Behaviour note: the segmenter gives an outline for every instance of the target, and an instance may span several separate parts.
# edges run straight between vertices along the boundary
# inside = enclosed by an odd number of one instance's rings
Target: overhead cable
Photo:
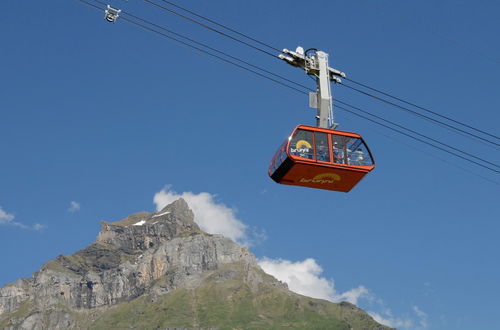
[[[304,85],[291,80],[281,75],[277,74],[246,61],[210,46],[204,43],[195,40],[191,38],[160,25],[130,13],[122,10],[121,12],[133,18],[141,21],[155,27],[174,35],[189,41],[197,45],[204,47],[222,55],[226,56],[241,63],[243,63],[249,66],[262,71],[266,73],[274,76],[288,82],[305,89],[309,91],[310,87]],[[93,0],[99,3],[105,5],[105,3],[99,0]]]
[[[381,101],[408,111],[416,115],[462,133],[491,144],[498,146],[500,146],[500,144],[489,140],[451,125],[442,122],[432,118],[418,113],[394,103],[366,92],[364,92],[349,85],[343,84],[344,86],[352,89],[371,97],[373,97]],[[435,115],[476,131],[497,139],[500,139],[499,137],[456,120],[410,102],[405,100],[356,81],[346,78],[349,81],[387,96]],[[254,38],[207,17],[185,8],[169,0],[158,0],[184,11],[209,22],[260,44],[273,50],[281,52],[281,50],[264,42],[258,40]],[[194,19],[181,14],[178,12],[160,5],[150,0],[144,0],[145,2],[155,6],[206,28],[262,52],[273,57],[277,58],[277,56],[262,49],[218,30],[200,22]],[[301,85],[294,82],[295,85]],[[286,78],[280,77],[281,78],[287,80]]]
[[[253,73],[261,77],[291,89],[299,93],[307,95],[308,93],[303,90],[301,90],[251,69],[205,50],[171,36],[162,32],[123,16],[119,17],[127,22],[159,35],[199,51],[210,56],[217,58],[227,63]],[[426,141],[415,137],[411,135],[400,131],[384,124],[382,124],[371,119],[355,113],[349,110],[337,105],[337,108],[352,113],[361,118],[374,122],[387,128],[396,131],[401,134],[408,136],[418,141],[451,154],[482,167],[500,174],[500,172],[482,164],[474,161]],[[428,139],[446,146],[452,149],[497,167],[499,166],[488,161],[433,139],[416,132],[401,125],[389,121],[342,101],[336,99],[336,102],[346,105],[389,123],[421,136]],[[141,21],[155,27],[181,37],[192,42],[235,59],[234,57],[209,46],[198,42],[194,40],[160,26],[154,23],[129,13],[121,11],[126,15]],[[83,3],[101,11],[105,10],[85,0],[77,0]],[[259,67],[241,60],[236,59],[246,64],[250,65],[260,70],[268,71]],[[290,81],[295,84],[301,86],[306,90],[306,86]],[[269,73],[283,79],[284,78],[269,71]],[[106,4],[98,0],[93,0],[99,3]]]
[[[148,0],[144,0],[145,2],[157,7],[165,11],[173,14],[192,22],[201,26],[216,33],[220,34],[231,39],[261,52],[272,57],[279,59],[277,55],[249,43],[233,36],[212,27],[197,20],[182,14],[174,10],[170,9],[152,1]]]
[[[475,131],[489,136],[500,140],[500,137],[469,125],[449,117],[438,113],[427,108],[423,107],[411,102],[390,94],[381,90],[375,88],[363,83],[354,80],[349,78],[344,78],[344,79],[363,87],[371,90],[391,98],[401,102],[422,110],[437,116],[468,128]]]
[[[281,52],[282,50],[278,48],[261,41],[250,36],[225,25],[207,17],[185,8],[171,1],[165,0],[158,0],[169,4],[171,4],[170,5],[189,13],[197,17],[207,21],[213,24],[223,28],[236,34],[243,37],[253,41],[261,45],[278,52]]]
[[[369,93],[352,86],[342,83],[340,85],[358,92],[378,100],[385,103],[401,109],[417,116],[436,123],[438,124],[452,129],[478,139],[496,146],[500,146],[500,144],[479,136],[475,134],[469,132],[462,129],[446,123],[428,116],[420,113],[416,111],[393,102],[387,100],[378,96]]]
[[[386,134],[381,131],[376,129],[372,129],[372,131],[385,137],[395,142],[406,146],[407,147],[427,155],[428,156],[436,159],[451,166],[455,167],[461,170],[484,180],[494,184],[500,186],[500,183],[487,177],[477,173],[465,167],[460,165],[452,160],[440,157],[433,153],[417,147],[409,143],[407,143],[402,140],[388,134]],[[355,117],[353,113],[343,112],[349,116]]]
[[[428,145],[462,159],[494,172],[500,173],[500,171],[496,170],[492,168],[470,159],[456,153],[434,144],[421,139],[410,134],[404,132],[400,130],[367,117],[359,114],[344,107],[337,105],[337,108],[350,113],[354,115],[364,119],[372,122],[401,134]]]
[[[145,25],[137,22],[121,15],[120,18],[129,23],[133,24],[151,32],[155,33],[161,36],[169,39],[194,49],[208,55],[245,70],[253,73],[261,77],[296,91],[302,94],[306,95],[309,93],[295,87],[265,75],[261,73],[227,59],[207,51],[199,47],[193,45],[162,32]],[[121,12],[121,13],[140,20],[144,22],[153,26],[160,27],[156,24],[124,11]],[[77,0],[99,10],[103,11],[104,9],[89,2],[85,0]],[[266,72],[267,70],[261,68],[248,63],[248,64],[262,71]],[[289,81],[295,84],[300,86],[304,89],[308,87],[291,81]],[[92,0],[101,4],[106,4],[99,0]],[[287,80],[289,80],[285,78],[273,73],[270,73],[276,76]],[[212,50],[225,54],[223,52],[213,49]],[[246,63],[243,59],[238,61]],[[188,40],[190,39],[186,37],[182,37]],[[204,44],[196,42],[200,45],[204,45]],[[181,36],[181,35],[176,33],[176,35]]]
[[[495,167],[500,168],[500,166],[494,163],[484,159],[476,156],[460,149],[428,136],[420,133],[414,130],[394,122],[386,119],[380,116],[374,114],[355,106],[338,99],[333,102],[338,103],[345,105],[376,118],[385,122],[403,129],[419,136],[440,144],[446,147],[478,160],[491,165]]]

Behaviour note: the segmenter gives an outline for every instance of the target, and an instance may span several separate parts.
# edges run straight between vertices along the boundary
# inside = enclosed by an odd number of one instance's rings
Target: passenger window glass
[[[369,153],[365,145],[361,139],[351,139],[348,144],[348,150],[350,151],[349,160],[351,165],[372,166],[373,162]]]
[[[280,147],[277,161],[278,163],[279,164],[275,167],[279,167],[282,163],[287,157],[286,152],[286,147],[287,141],[285,141],[283,145]]]
[[[347,164],[347,160],[346,139],[344,136],[336,135],[332,134],[332,143],[333,159],[334,163],[343,164]]]
[[[319,132],[315,132],[316,152],[316,159],[319,161],[323,161],[328,162],[330,161],[330,157],[328,145],[328,134],[326,133]]]
[[[357,138],[348,137],[339,135],[332,135],[332,145],[335,163],[351,165],[368,166],[373,165],[373,162],[366,146],[361,139]]]
[[[269,166],[270,173],[274,173],[274,172],[283,162],[287,157],[286,150],[286,146],[289,140],[285,140],[285,141],[279,148],[276,152],[271,161],[270,168]]]
[[[276,164],[277,160],[276,157],[273,157],[270,168],[271,173],[272,173],[276,170],[277,166]]]
[[[297,130],[294,134],[291,141],[290,146],[290,154],[293,155],[305,158],[312,159],[314,158],[313,142],[312,135],[312,131],[301,130]]]

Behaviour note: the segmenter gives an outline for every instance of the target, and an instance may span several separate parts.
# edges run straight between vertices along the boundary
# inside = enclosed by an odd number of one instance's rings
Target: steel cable
[[[291,89],[299,93],[307,95],[308,93],[289,85],[248,68],[209,52],[205,50],[178,39],[156,30],[150,27],[132,20],[125,17],[121,16],[122,20],[140,27],[146,30],[157,34],[161,36],[172,40],[189,47],[233,65],[276,83]],[[364,119],[374,122],[387,128],[414,139],[420,142],[451,154],[455,156],[497,173],[500,173],[500,172],[496,170],[440,147],[421,139],[415,137],[411,135],[400,131],[391,127],[377,122],[371,119],[355,113],[337,105],[337,108],[354,114]],[[336,100],[340,103],[347,105],[371,115],[372,116],[390,123],[403,129],[438,143],[445,145],[451,149],[454,149],[467,155],[498,167],[500,167],[495,164],[461,150],[438,141],[434,139],[414,131],[403,126],[386,120],[381,117],[360,109],[342,101]],[[178,35],[190,41],[221,53],[227,56],[233,56],[219,51],[214,48],[198,42],[193,39],[185,37],[177,33],[162,27],[156,24],[129,13],[123,12],[124,14],[156,27],[161,28],[173,34]],[[77,0],[103,12],[104,9],[85,0]],[[242,62],[265,72],[268,71],[252,64],[242,61]],[[291,82],[304,88],[308,88],[305,86],[291,81]],[[93,0],[99,3],[105,4],[99,0]],[[281,76],[268,72],[269,73],[281,78]]]
[[[500,144],[489,140],[464,130],[438,120],[403,106],[374,95],[344,83],[341,83],[340,85],[358,92],[378,100],[385,103],[401,109],[417,116],[433,122],[438,123],[438,124],[449,128],[465,134],[496,146],[500,146]]]
[[[269,80],[291,89],[303,94],[307,95],[308,93],[302,90],[300,90],[294,87],[272,78],[234,62],[209,52],[205,50],[173,37],[142,24],[122,16],[120,16],[123,20],[129,23],[133,24],[151,32],[155,33],[161,36],[172,40],[176,42],[184,45],[194,49],[208,55],[219,59],[225,62],[233,65],[262,77]],[[103,11],[104,9],[89,2],[85,0],[77,0],[99,10]],[[123,11],[121,12],[125,14],[138,19],[149,24],[156,25],[129,13]],[[266,73],[267,70],[260,68],[256,66],[252,65],[254,67],[258,68]],[[306,88],[308,87],[294,82],[293,83],[303,87],[301,88]],[[105,4],[99,0],[92,0],[102,4]],[[281,76],[274,74],[273,75],[277,76],[281,78]],[[238,60],[244,63],[246,62],[242,60]],[[217,52],[224,53],[219,51]]]
[[[451,149],[473,158],[474,158],[483,162],[489,164],[498,168],[500,168],[500,166],[494,163],[484,159],[476,156],[460,149],[452,146],[443,142],[430,137],[420,133],[412,129],[406,127],[397,123],[393,122],[382,117],[374,114],[345,102],[337,99],[333,102],[343,104],[364,113],[376,118],[385,122],[403,129],[414,134],[445,146]]]
[[[500,137],[469,125],[447,116],[443,115],[424,107],[418,105],[409,101],[407,101],[399,97],[395,96],[383,91],[354,80],[349,78],[343,78],[353,83],[381,94],[396,100],[409,105],[427,112],[442,118],[463,126],[478,132],[500,140]]]
[[[420,142],[431,146],[435,148],[467,161],[484,168],[497,173],[500,173],[500,171],[494,169],[482,164],[455,153],[439,146],[428,142],[419,138],[392,127],[374,120],[343,107],[337,105],[337,108],[350,113],[364,119],[372,122],[401,134],[411,138]]]
[[[170,5],[189,13],[195,16],[203,19],[213,24],[223,28],[236,34],[243,37],[253,41],[263,46],[281,53],[283,51],[282,50],[268,44],[252,37],[246,34],[240,32],[234,29],[207,17],[199,14],[191,10],[185,8],[171,1],[163,0],[158,0],[169,4],[171,4]]]
[[[499,137],[461,122],[452,118],[445,116],[426,108],[422,107],[398,97],[396,97],[387,93],[348,78],[345,79],[349,81],[387,96],[435,115],[494,138],[496,139],[500,139]],[[158,0],[184,11],[209,22],[260,44],[271,49],[281,52],[281,50],[257,39],[247,35],[207,17],[185,8],[171,1],[165,0]],[[500,146],[499,144],[448,124],[439,121],[427,116],[419,114],[418,112],[413,112],[409,109],[400,106],[387,100],[375,96],[350,86],[343,84],[345,86],[355,90],[368,96],[373,97],[381,101],[403,109],[428,120],[433,121],[439,124],[488,143],[498,146]],[[143,0],[146,2],[190,21],[246,45],[259,51],[263,52],[276,58],[278,57],[258,47],[256,47],[239,39],[204,24],[196,20],[181,14],[173,10],[157,4],[150,0]],[[301,84],[293,83],[297,85]]]
[[[235,41],[245,45],[277,59],[279,59],[278,56],[263,49],[255,46],[249,43],[230,35],[207,25],[187,16],[168,8],[149,0],[144,0],[145,2],[157,7],[165,11],[173,14],[192,22],[201,26],[216,33],[220,34]]]

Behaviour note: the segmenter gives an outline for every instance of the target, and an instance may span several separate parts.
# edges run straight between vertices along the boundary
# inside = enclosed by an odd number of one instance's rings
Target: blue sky
[[[297,124],[314,124],[314,111],[308,108],[307,97],[119,20],[115,25],[105,22],[101,13],[76,1],[33,2],[17,0],[0,3],[0,75],[0,244],[2,259],[0,286],[30,275],[49,259],[81,249],[96,239],[100,220],[114,221],[141,210],[155,211],[163,198],[191,196],[202,212],[212,212],[226,220],[229,236],[234,225],[241,224],[241,235],[232,237],[249,245],[252,252],[280,277],[295,273],[299,288],[327,291],[329,300],[357,296],[357,304],[389,324],[408,329],[489,329],[500,326],[497,316],[500,270],[499,185],[484,179],[500,181],[499,175],[464,162],[340,111],[335,113],[341,129],[361,133],[374,155],[378,167],[348,194],[278,185],[267,177],[267,165],[274,152]],[[330,65],[347,73],[351,77],[497,135],[500,116],[500,46],[498,40],[500,4],[494,1],[317,1],[313,3],[267,1],[237,2],[225,0],[202,2],[187,0],[178,3],[280,48],[317,48],[330,53]],[[129,11],[313,88],[315,83],[297,69],[136,0],[112,2]],[[333,86],[334,96],[496,163],[500,162],[499,151],[338,86]]]

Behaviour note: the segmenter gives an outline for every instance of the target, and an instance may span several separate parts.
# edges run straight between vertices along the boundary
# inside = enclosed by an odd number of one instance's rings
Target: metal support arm
[[[336,125],[334,119],[332,103],[332,97],[330,85],[330,80],[340,84],[341,80],[340,77],[346,78],[346,74],[338,70],[332,68],[328,66],[328,54],[322,51],[315,51],[315,55],[308,55],[300,45],[294,52],[287,49],[282,50],[284,54],[280,54],[279,58],[285,61],[290,65],[304,69],[307,74],[316,76],[317,85],[317,91],[314,95],[310,97],[310,101],[311,107],[317,108],[317,125],[318,127],[335,129]]]

